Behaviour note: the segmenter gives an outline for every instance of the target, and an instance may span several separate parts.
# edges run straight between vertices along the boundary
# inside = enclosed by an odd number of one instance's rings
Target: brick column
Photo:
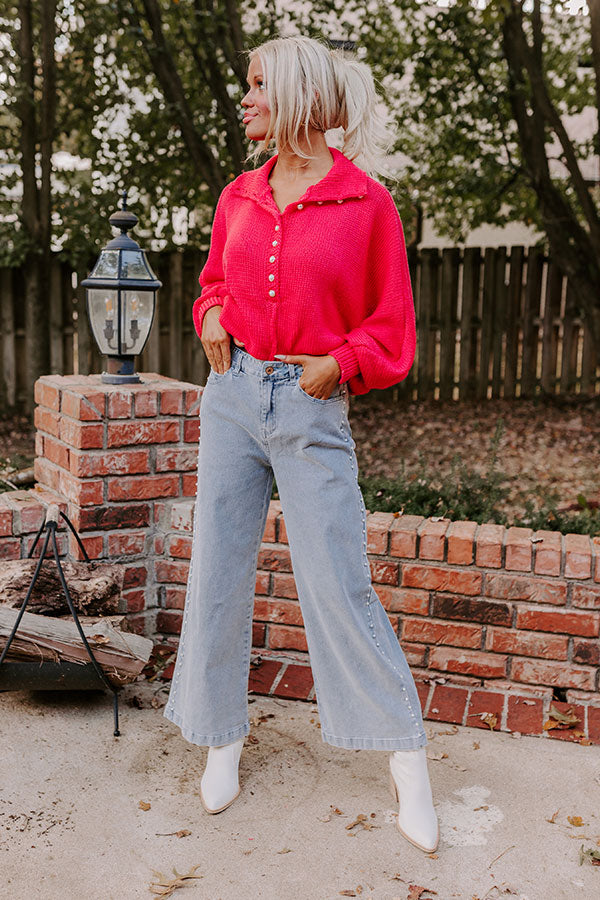
[[[90,557],[125,566],[122,611],[130,614],[132,629],[150,635],[155,632],[157,611],[164,603],[154,558],[163,553],[163,538],[155,533],[162,503],[195,496],[201,387],[148,372],[140,376],[142,383],[118,386],[103,384],[99,375],[42,376],[35,384],[36,459],[34,466],[38,487],[57,493],[67,501],[67,512]],[[74,536],[68,531],[68,550],[73,559],[83,558]]]

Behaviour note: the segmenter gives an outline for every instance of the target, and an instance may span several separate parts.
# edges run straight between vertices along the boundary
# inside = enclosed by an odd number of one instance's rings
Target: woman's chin
[[[266,132],[262,132],[254,131],[246,125],[246,135],[248,139],[255,141],[261,141],[265,139]]]

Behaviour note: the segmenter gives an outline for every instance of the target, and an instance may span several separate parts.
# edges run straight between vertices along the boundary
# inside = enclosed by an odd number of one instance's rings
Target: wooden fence
[[[391,400],[426,399],[442,400],[531,397],[537,394],[600,394],[600,373],[591,335],[582,319],[576,298],[556,266],[539,249],[516,246],[509,248],[425,249],[408,251],[418,327],[417,358],[406,381],[382,393]],[[209,368],[193,326],[190,307],[199,292],[198,277],[206,255],[194,250],[147,255],[162,284],[155,321],[148,343],[135,368],[141,372],[155,372],[203,385]],[[55,262],[48,290],[51,372],[57,374],[102,372],[104,361],[98,353],[88,326],[84,290],[78,284],[88,273],[74,273],[67,265]],[[18,269],[0,269],[0,412],[22,411],[33,388],[26,383],[24,362],[27,345],[24,323],[22,272]]]

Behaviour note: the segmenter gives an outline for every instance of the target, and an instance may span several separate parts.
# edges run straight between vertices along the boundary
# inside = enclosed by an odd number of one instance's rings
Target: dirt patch
[[[428,472],[439,479],[449,475],[453,457],[458,456],[467,467],[483,474],[489,466],[491,442],[498,422],[502,422],[503,432],[499,442],[498,469],[510,477],[506,484],[509,494],[499,507],[509,515],[524,513],[524,504],[527,497],[537,503],[537,499],[554,493],[561,507],[577,503],[578,495],[583,494],[588,501],[600,501],[600,397],[589,399],[517,401],[492,400],[477,402],[443,403],[428,401],[399,405],[396,409],[378,401],[362,404],[359,397],[352,401],[350,417],[361,478],[379,476],[394,478],[400,476],[403,459],[408,477],[418,469],[420,456],[424,457]]]

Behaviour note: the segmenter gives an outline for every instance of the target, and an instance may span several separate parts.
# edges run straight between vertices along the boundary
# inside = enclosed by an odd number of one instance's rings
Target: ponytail
[[[381,175],[388,178],[393,176],[387,170],[385,163],[386,156],[393,150],[396,140],[395,128],[390,113],[384,102],[378,95],[375,88],[375,81],[370,67],[365,63],[344,55],[343,51],[335,49],[330,51],[333,63],[339,104],[337,121],[332,127],[341,127],[344,132],[341,152],[372,176]]]

